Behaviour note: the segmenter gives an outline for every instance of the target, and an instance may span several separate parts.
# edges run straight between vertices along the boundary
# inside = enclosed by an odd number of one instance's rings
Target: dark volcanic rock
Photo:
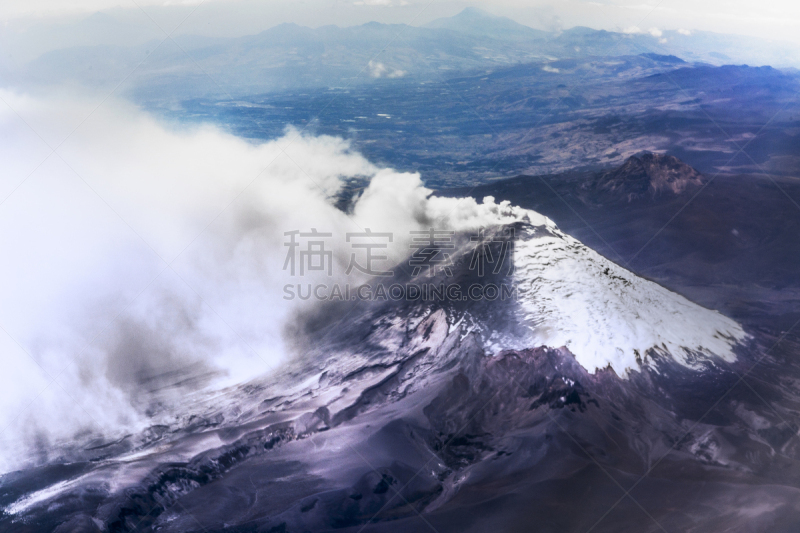
[[[633,155],[620,167],[600,173],[591,181],[582,186],[583,192],[595,202],[612,202],[618,200],[632,201],[637,199],[654,198],[662,194],[679,195],[692,188],[700,187],[703,183],[702,175],[695,169],[671,155],[646,153],[638,157]]]
[[[692,371],[666,358],[622,380],[611,369],[588,373],[565,348],[539,347],[486,354],[480,335],[471,330],[462,311],[432,307],[378,315],[367,309],[338,330],[322,349],[328,358],[304,374],[275,377],[278,390],[288,389],[284,380],[318,384],[277,399],[270,385],[243,387],[236,406],[265,406],[262,411],[211,426],[190,424],[134,457],[122,455],[77,472],[64,472],[58,479],[72,480],[72,486],[52,495],[46,504],[0,516],[2,531],[237,532],[298,531],[418,531],[426,520],[438,531],[585,531],[599,521],[598,531],[653,531],[654,519],[669,530],[742,531],[766,523],[782,526],[800,519],[797,450],[789,445],[794,435],[756,398],[725,399],[724,391],[735,385],[739,370]],[[604,513],[635,483],[634,499],[647,506],[648,514],[630,512],[627,501],[606,519]],[[370,332],[359,338],[360,354],[343,342],[366,328]],[[23,477],[6,479],[2,490],[12,491],[28,482]],[[755,515],[744,519],[736,502],[746,500]],[[307,380],[311,370],[326,379]],[[713,417],[702,418],[709,407],[715,410]],[[483,314],[472,318],[485,324]]]

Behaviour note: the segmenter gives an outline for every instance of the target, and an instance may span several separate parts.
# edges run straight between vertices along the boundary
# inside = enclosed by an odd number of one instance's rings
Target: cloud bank
[[[207,125],[184,126],[163,123],[123,102],[108,102],[96,109],[89,102],[63,98],[37,99],[10,93],[0,93],[7,105],[0,112],[1,150],[5,168],[0,185],[0,270],[4,282],[0,288],[0,355],[5,370],[0,378],[0,440],[5,450],[0,465],[4,471],[29,461],[42,461],[62,443],[110,438],[139,430],[172,415],[170,406],[191,401],[191,392],[238,383],[273,370],[291,355],[282,336],[287,321],[309,302],[284,301],[283,284],[298,281],[285,269],[287,232],[317,230],[333,234],[333,277],[342,276],[350,258],[348,248],[341,245],[347,232],[389,231],[397,237],[387,260],[398,262],[408,253],[408,232],[432,227],[466,230],[519,218],[521,211],[504,204],[432,197],[417,175],[374,166],[340,138],[306,135],[290,128],[282,138],[262,143],[249,142]],[[333,205],[352,179],[369,180],[348,214]],[[331,281],[326,272],[307,272],[302,282]],[[353,284],[366,279],[354,271],[346,281]]]

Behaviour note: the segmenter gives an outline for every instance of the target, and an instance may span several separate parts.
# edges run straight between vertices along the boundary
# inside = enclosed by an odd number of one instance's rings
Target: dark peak
[[[474,36],[503,40],[519,41],[546,38],[549,33],[520,24],[509,18],[495,15],[474,7],[468,7],[455,16],[437,19],[426,24],[427,28],[442,29],[456,31]]]
[[[479,8],[470,6],[464,9],[455,16],[461,18],[500,18]]]
[[[616,196],[630,201],[634,199],[648,197],[653,198],[663,193],[680,194],[688,189],[703,184],[702,176],[697,170],[672,155],[652,153],[645,153],[628,158],[620,167],[600,173],[594,182],[593,187],[599,192],[612,193]]]
[[[604,30],[598,30],[591,28],[583,26],[575,26],[564,31],[563,33],[566,33],[574,35],[592,35],[604,32]]]
[[[653,53],[644,53],[639,55],[658,62],[673,64],[682,64],[686,63],[684,60],[674,55],[664,55]]]
[[[674,156],[665,154],[651,153],[647,152],[639,155],[630,157],[622,166],[611,173],[617,177],[625,179],[639,176],[647,178],[652,186],[658,191],[670,188],[676,193],[680,193],[684,189],[676,190],[675,187],[682,187],[692,182],[700,182],[702,177],[698,171]]]
[[[694,168],[672,155],[646,152],[636,156],[632,156],[621,166],[619,170],[628,166],[636,166],[645,169],[645,171],[654,176],[662,173],[679,174],[683,176],[691,175],[693,177],[699,177],[700,173]]]
[[[504,19],[504,17],[498,17],[476,7],[467,7],[455,15],[449,17],[445,17],[433,20],[427,24],[428,27],[453,29],[454,26],[466,24],[471,24],[490,23]]]

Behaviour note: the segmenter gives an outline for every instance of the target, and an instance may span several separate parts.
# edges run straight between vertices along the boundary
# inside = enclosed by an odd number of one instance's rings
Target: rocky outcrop
[[[638,156],[632,156],[620,167],[600,173],[591,181],[584,185],[584,191],[592,193],[593,198],[602,202],[620,200],[629,202],[639,199],[654,198],[663,194],[678,195],[701,186],[704,182],[703,177],[697,170],[671,155],[648,153]]]

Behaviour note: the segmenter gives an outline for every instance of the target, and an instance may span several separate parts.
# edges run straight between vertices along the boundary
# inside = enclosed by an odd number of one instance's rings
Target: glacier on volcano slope
[[[602,256],[560,230],[547,218],[544,224],[537,226],[524,226],[515,247],[515,267],[514,282],[517,286],[524,322],[534,333],[530,344],[568,348],[582,366],[589,372],[610,366],[621,377],[643,365],[652,365],[658,356],[671,356],[677,363],[700,370],[712,355],[729,362],[736,359],[733,348],[749,337],[739,324],[715,311],[704,308],[657,284],[636,275]]]

